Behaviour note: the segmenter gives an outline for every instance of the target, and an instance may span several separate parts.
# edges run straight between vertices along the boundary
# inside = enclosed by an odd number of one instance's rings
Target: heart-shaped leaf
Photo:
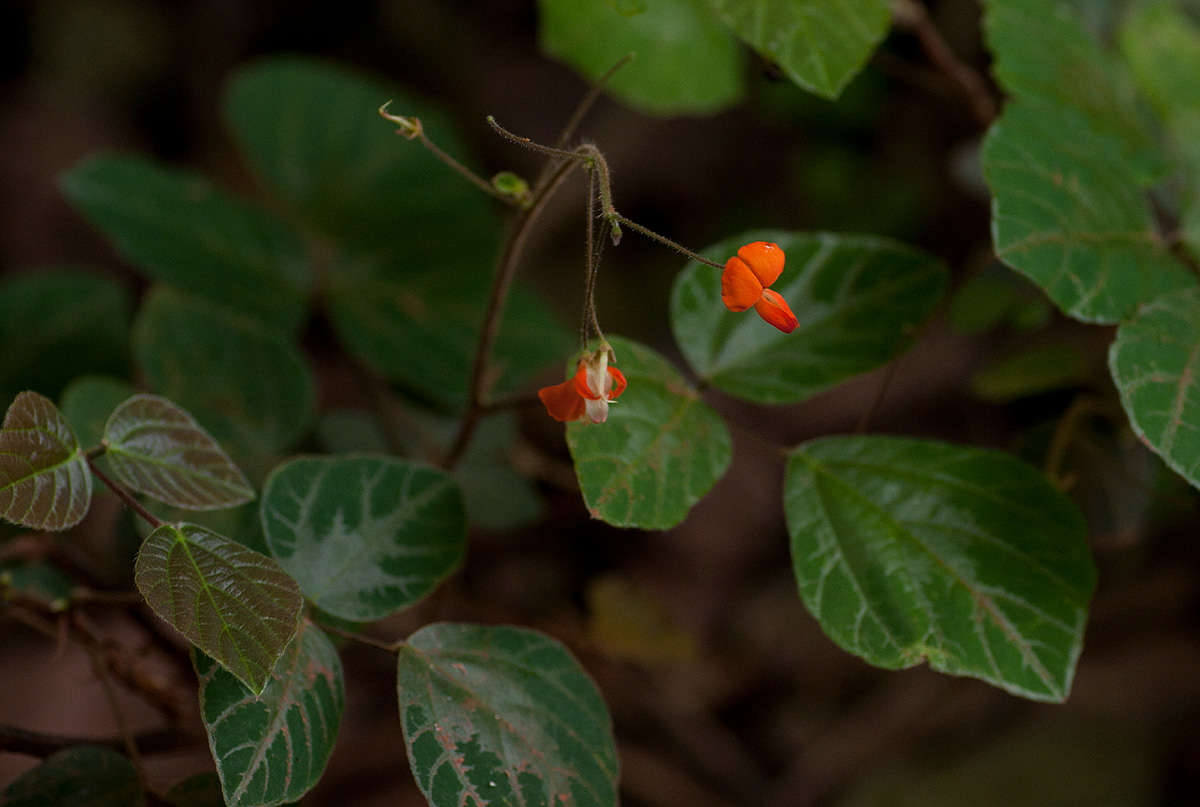
[[[646,112],[659,115],[712,114],[738,101],[744,92],[742,52],[735,39],[714,19],[702,0],[657,0],[646,4],[643,13],[627,14],[609,4],[584,0],[539,0],[539,45],[545,53],[573,67],[593,81],[598,79],[623,57],[632,52],[636,58],[613,75],[605,88],[613,95]]]
[[[264,532],[273,557],[298,581],[304,594],[327,613],[349,620],[371,621],[410,606],[429,593],[458,566],[465,548],[466,524],[463,500],[457,484],[448,474],[413,462],[381,456],[302,457],[276,467],[265,482],[261,512]]]
[[[185,411],[168,400],[159,396],[140,394],[127,399],[113,411],[106,425],[104,440],[113,473],[127,486],[172,506],[198,510],[221,509],[238,505],[254,498],[253,488],[213,438]]]
[[[152,388],[187,410],[245,467],[258,470],[276,453],[293,445],[307,430],[314,411],[313,383],[301,353],[281,336],[248,317],[168,288],[159,287],[145,300],[134,327],[134,352]]]
[[[763,322],[753,311],[737,313],[727,310],[721,299],[721,270],[691,260],[676,280],[671,297],[671,328],[688,362],[701,378],[732,395],[759,402],[775,404],[799,402],[852,376],[882,366],[909,346],[919,324],[929,316],[943,293],[947,271],[936,258],[890,240],[868,236],[756,231],[720,242],[703,251],[704,256],[721,263],[733,256],[741,245],[760,240],[777,243],[787,255],[783,274],[770,286],[785,298],[799,320],[798,328],[788,335]]]
[[[609,713],[595,686],[578,663],[560,643],[538,632],[521,628],[440,623],[427,626],[413,634],[399,653],[397,683],[400,714],[411,768],[420,789],[432,807],[461,807],[468,804],[616,807],[617,758]]]
[[[265,689],[257,695],[224,668],[198,650],[192,653],[199,682],[200,709],[226,804],[238,807],[264,807],[294,802],[318,783],[334,746],[344,708],[345,686],[339,654],[324,633],[307,620],[302,621],[298,632],[275,665]]]
[[[1156,231],[1151,211],[1136,178],[1114,139],[1094,131],[1075,110],[1046,103],[1013,101],[989,131],[982,152],[984,174],[993,193],[992,232],[998,257],[1031,279],[1068,315],[1088,323],[1115,323],[1133,311],[1139,302],[1147,301],[1165,292],[1195,285],[1195,280],[1179,262],[1172,258]]]
[[[305,314],[305,295],[311,282],[308,256],[299,237],[278,218],[214,187],[200,176],[166,169],[140,157],[117,155],[94,155],[78,165],[62,178],[62,186],[69,199],[108,237],[131,263],[155,279],[248,313],[284,331],[294,331]]]
[[[620,367],[628,382],[628,389],[610,409],[606,423],[574,422],[567,426],[567,439],[584,499],[593,516],[615,525],[664,530],[681,522],[689,510],[723,475],[732,457],[731,437],[719,415],[699,399],[699,395],[666,359],[643,345],[618,337],[609,337]]]
[[[90,807],[141,807],[145,802],[136,770],[127,758],[106,747],[81,745],[55,753],[8,785],[3,792],[0,802],[6,807],[48,807],[52,805],[86,805]]]
[[[296,632],[303,601],[298,585],[272,559],[196,524],[164,524],[153,531],[143,544],[135,562],[135,583],[151,608],[190,641],[211,656],[256,693],[262,692],[280,655]]]
[[[802,600],[837,644],[875,665],[891,669],[911,667],[925,659],[934,670],[979,678],[1016,694],[1038,700],[1063,701],[1069,693],[1096,575],[1086,541],[1086,525],[1076,506],[1032,467],[999,452],[912,439],[865,436],[824,438],[804,444],[791,455],[786,471],[784,503],[796,576]]]
[[[1149,448],[1161,456],[1168,465],[1195,486],[1200,488],[1200,288],[1164,296],[1142,307],[1134,317],[1121,325],[1110,350],[1109,366],[1123,406],[1134,430]]]
[[[719,17],[741,38],[767,59],[777,64],[788,77],[798,85],[825,98],[836,98],[853,77],[860,71],[875,48],[887,33],[891,19],[890,4],[885,0],[707,0]]]
[[[21,525],[39,530],[64,530],[78,523],[86,514],[90,505],[92,490],[92,477],[84,455],[69,424],[51,401],[36,392],[27,391],[19,394],[7,410],[0,432],[0,517]]]

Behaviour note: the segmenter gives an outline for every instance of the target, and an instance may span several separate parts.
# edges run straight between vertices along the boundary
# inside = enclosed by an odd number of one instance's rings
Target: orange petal
[[[729,310],[737,312],[744,311],[753,306],[762,296],[763,286],[748,265],[740,258],[735,256],[729,259],[725,265],[721,280],[722,288],[722,301]]]
[[[759,302],[755,305],[755,309],[766,322],[785,333],[791,333],[798,325],[798,320],[782,296],[770,289],[765,289]]]
[[[623,393],[627,386],[627,381],[622,372],[611,365],[607,369],[609,374],[612,378],[612,388],[609,392],[608,397],[610,401],[615,400]]]
[[[782,272],[785,264],[785,252],[774,242],[756,241],[740,247],[737,254],[747,265],[755,275],[763,287],[771,286]]]
[[[587,377],[587,366],[585,362],[581,360],[578,365],[576,373],[572,380],[575,389],[578,395],[587,400],[598,400],[602,396],[592,391],[588,384]]]
[[[540,388],[538,395],[551,417],[560,422],[573,421],[582,417],[585,410],[585,401],[578,393],[573,378],[559,384]]]

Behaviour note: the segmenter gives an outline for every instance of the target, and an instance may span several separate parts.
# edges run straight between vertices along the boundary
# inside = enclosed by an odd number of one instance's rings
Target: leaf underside
[[[65,530],[83,519],[90,505],[92,490],[92,477],[84,455],[69,424],[51,401],[38,393],[27,391],[19,394],[8,409],[0,433],[0,517],[29,528],[41,530]]]

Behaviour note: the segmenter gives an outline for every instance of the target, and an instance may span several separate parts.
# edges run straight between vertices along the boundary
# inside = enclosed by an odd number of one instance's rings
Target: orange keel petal
[[[570,379],[559,384],[540,388],[538,395],[551,417],[560,422],[573,421],[582,417],[585,411],[585,404],[584,400],[577,391],[574,379]]]
[[[621,371],[610,365],[607,370],[612,379],[612,388],[608,394],[609,401],[615,401],[625,390],[627,386],[627,380]]]
[[[785,333],[791,333],[798,325],[798,320],[782,296],[770,289],[765,289],[759,302],[755,305],[755,309],[765,321]]]
[[[764,288],[772,285],[782,272],[785,264],[785,252],[774,242],[756,241],[740,247],[737,254],[747,265]]]
[[[722,288],[722,301],[729,310],[736,312],[744,311],[755,305],[762,296],[763,286],[749,266],[740,258],[736,256],[728,260],[723,271],[721,280]]]

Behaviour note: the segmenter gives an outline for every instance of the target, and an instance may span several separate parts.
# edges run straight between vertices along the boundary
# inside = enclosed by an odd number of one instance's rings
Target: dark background
[[[586,519],[558,427],[534,410],[524,414],[519,463],[537,477],[548,506],[542,522],[512,534],[473,532],[465,568],[431,600],[380,627],[379,636],[399,637],[436,618],[504,622],[540,628],[568,643],[596,679],[613,713],[622,765],[622,804],[632,805],[976,804],[1193,804],[1200,781],[1200,641],[1196,634],[1200,583],[1194,494],[1158,483],[1159,464],[1110,423],[1094,423],[1067,463],[1078,471],[1074,492],[1088,516],[1101,579],[1072,696],[1065,707],[1030,703],[978,682],[916,670],[881,672],[836,648],[805,611],[794,589],[779,497],[783,466],[775,449],[816,435],[853,430],[886,381],[880,370],[798,406],[764,409],[713,394],[708,400],[734,424],[735,458],[729,472],[682,526],[663,533],[617,530]],[[0,274],[79,264],[117,275],[139,290],[143,283],[60,197],[55,177],[99,148],[133,151],[201,172],[246,195],[259,192],[220,123],[220,97],[229,70],[262,54],[302,53],[371,71],[441,103],[472,150],[464,158],[487,176],[505,168],[533,176],[537,160],[494,136],[483,121],[491,113],[516,132],[550,142],[588,86],[577,74],[537,50],[537,6],[529,1],[283,2],[104,0],[10,0],[0,6]],[[956,285],[991,264],[987,200],[976,162],[982,128],[952,84],[931,68],[911,35],[895,31],[837,104],[808,96],[755,56],[747,59],[747,102],[712,118],[654,119],[604,98],[581,129],[607,154],[621,213],[696,249],[750,227],[863,231],[915,242],[948,261]],[[1040,464],[1048,433],[1078,395],[1114,398],[1102,364],[1111,331],[1054,319],[1044,332],[963,336],[950,329],[942,312],[898,367],[870,429],[1004,448]],[[345,646],[348,709],[327,774],[305,804],[423,804],[407,770],[395,702],[393,657],[371,647]],[[116,725],[83,655],[5,620],[0,651],[0,722],[40,731],[111,737]],[[674,357],[665,308],[679,258],[630,232],[604,259],[598,302],[605,329],[645,341]],[[1088,383],[999,406],[972,397],[968,380],[990,357],[1048,338],[1069,340],[1094,361]],[[574,184],[545,215],[522,268],[573,326],[582,294],[582,188]],[[935,21],[959,56],[986,71],[976,3],[930,3]],[[151,780],[162,787],[211,763],[201,734],[190,748],[147,757]],[[144,626],[118,614],[101,618],[102,627],[132,647],[147,641]],[[135,731],[158,729],[162,717],[135,697],[122,698]],[[165,662],[160,673],[185,704],[195,695],[186,670]],[[35,764],[35,758],[0,753],[0,786]],[[312,321],[304,341],[313,356],[328,356],[328,327]],[[344,377],[321,360],[325,394]],[[614,590],[616,618],[596,603]],[[186,715],[184,732],[199,732],[195,714]]]

